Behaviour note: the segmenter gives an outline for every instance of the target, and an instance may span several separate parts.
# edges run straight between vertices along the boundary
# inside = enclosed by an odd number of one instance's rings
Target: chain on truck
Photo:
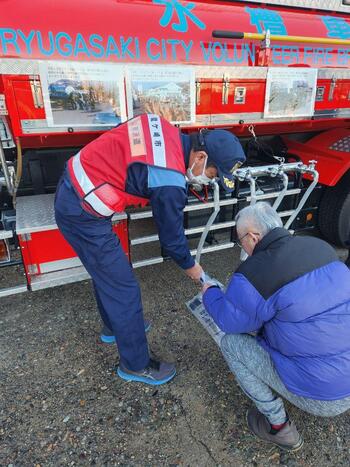
[[[235,191],[227,195],[215,184],[203,193],[194,192],[186,206],[185,229],[194,255],[234,247],[234,219],[238,210],[259,200],[270,200],[290,231],[316,230],[329,242],[345,246],[350,234],[350,0],[207,1],[187,3],[181,0],[147,0],[136,2],[106,0],[102,3],[63,0],[57,4],[43,0],[7,2],[1,16],[0,33],[0,211],[0,264],[2,268],[23,264],[26,283],[0,289],[0,296],[74,282],[89,277],[74,252],[57,229],[53,213],[54,192],[66,161],[87,143],[118,124],[142,112],[160,114],[189,134],[202,128],[226,128],[239,137],[247,156],[247,163],[235,171]],[[148,208],[114,214],[114,228],[134,268],[162,262],[165,258],[157,246],[158,236],[136,227],[139,222],[149,222],[152,215]],[[138,247],[144,251],[150,246],[150,256],[138,259],[134,252]]]

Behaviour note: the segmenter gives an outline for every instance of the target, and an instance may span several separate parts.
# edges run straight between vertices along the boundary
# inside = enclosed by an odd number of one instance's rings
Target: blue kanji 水
[[[199,29],[204,30],[206,26],[202,21],[198,19],[192,11],[195,7],[195,3],[187,3],[186,5],[182,5],[178,0],[153,0],[153,3],[156,4],[165,6],[165,10],[163,15],[159,22],[162,27],[167,27],[175,14],[176,14],[178,22],[174,21],[171,24],[172,29],[178,32],[188,32],[188,19],[192,21]]]

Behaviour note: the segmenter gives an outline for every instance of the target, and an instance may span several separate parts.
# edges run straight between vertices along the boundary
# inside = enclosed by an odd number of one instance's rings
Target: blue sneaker
[[[113,344],[116,343],[116,340],[114,335],[112,331],[105,325],[104,326],[101,332],[100,339],[103,343],[109,344]],[[147,332],[150,330],[151,326],[151,325],[150,321],[146,320],[144,322],[145,328],[145,332]]]
[[[117,369],[117,374],[123,379],[127,381],[134,381],[143,383],[151,385],[160,385],[164,384],[173,379],[176,373],[175,365],[170,363],[162,362],[157,361],[151,358],[148,366],[143,369],[139,371],[134,371],[126,369],[121,363]]]

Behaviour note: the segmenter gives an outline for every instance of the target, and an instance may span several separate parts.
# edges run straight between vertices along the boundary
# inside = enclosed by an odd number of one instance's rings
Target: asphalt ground
[[[63,466],[78,465],[114,466],[263,466],[274,465],[297,466],[350,466],[350,413],[331,419],[312,417],[287,403],[288,410],[305,440],[304,448],[293,455],[256,440],[247,429],[244,415],[251,404],[238,387],[215,343],[185,307],[185,302],[195,295],[199,289],[171,262],[135,270],[141,285],[145,315],[153,324],[148,338],[151,349],[157,356],[176,362],[177,376],[172,382],[157,388],[123,381],[116,376],[115,369],[118,359],[116,347],[100,343],[99,338],[100,325],[90,281],[4,298],[0,302],[0,465],[9,467],[24,466]],[[226,284],[239,261],[238,249],[203,255],[202,265],[209,274]],[[0,286],[13,285],[21,271],[18,267],[12,271],[0,269]],[[339,250],[339,255],[345,259],[346,252]]]

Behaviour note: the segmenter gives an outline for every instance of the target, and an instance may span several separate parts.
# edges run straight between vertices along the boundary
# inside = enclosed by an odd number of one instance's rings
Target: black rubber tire
[[[347,172],[337,184],[335,187],[327,187],[320,203],[318,223],[321,234],[325,237],[326,240],[338,246],[344,247],[349,245],[350,237],[350,172]]]

